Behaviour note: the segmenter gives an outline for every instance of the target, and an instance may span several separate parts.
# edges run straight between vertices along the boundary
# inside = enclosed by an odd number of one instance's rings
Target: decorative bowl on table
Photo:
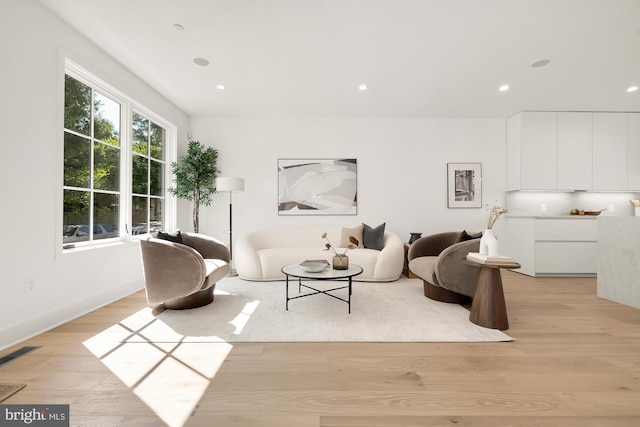
[[[330,266],[329,262],[325,260],[307,260],[299,264],[300,268],[306,272],[314,273],[315,272],[320,272],[324,270]]]
[[[570,215],[577,215],[584,216],[582,215],[593,216],[597,216],[601,213],[607,209],[604,209],[596,211],[589,211],[574,209],[570,210]]]

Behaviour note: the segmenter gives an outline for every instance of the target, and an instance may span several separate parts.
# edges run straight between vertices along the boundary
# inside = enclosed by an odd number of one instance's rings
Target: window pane
[[[148,197],[144,197],[132,196],[132,221],[133,225],[132,230],[132,234],[135,235],[144,234],[148,232],[148,217],[147,219],[148,206],[147,205]]]
[[[148,159],[134,154],[132,160],[132,187],[133,193],[148,195],[148,178],[147,169]]]
[[[150,212],[149,210],[150,218],[150,231],[163,231],[163,221],[164,203],[164,199],[152,198],[150,200]]]
[[[132,131],[133,135],[132,146],[132,151],[138,153],[145,155],[148,155],[148,149],[147,151],[148,143],[149,129],[149,124],[148,120],[138,114],[134,113],[133,116]]]
[[[65,74],[65,103],[64,124],[65,128],[87,135],[90,135],[91,111],[91,88],[83,84],[69,76]]]
[[[116,191],[119,189],[120,149],[104,144],[96,142],[94,149],[94,188],[104,190]]]
[[[164,188],[163,187],[164,164],[154,160],[150,160],[151,173],[150,176],[150,195],[162,196]]]
[[[67,244],[89,240],[89,231],[88,227],[89,221],[89,193],[84,191],[64,190],[63,238],[63,243]]]
[[[164,160],[164,151],[165,133],[165,129],[153,123],[151,123],[151,139],[150,156],[155,159]]]
[[[113,194],[95,193],[94,198],[94,226],[93,230],[94,234],[93,239],[101,239],[118,237],[119,199],[119,195]]]
[[[90,140],[65,132],[64,135],[64,185],[68,186],[88,188],[90,183]]]
[[[97,92],[94,93],[94,138],[104,141],[116,146],[120,146],[120,104]]]

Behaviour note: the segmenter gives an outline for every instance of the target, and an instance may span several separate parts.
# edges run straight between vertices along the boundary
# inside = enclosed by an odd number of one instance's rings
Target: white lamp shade
[[[218,177],[216,180],[216,189],[218,192],[225,191],[244,191],[244,179],[235,177]]]

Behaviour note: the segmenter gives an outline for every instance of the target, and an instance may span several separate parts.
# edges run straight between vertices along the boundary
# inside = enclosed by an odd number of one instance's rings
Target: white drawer
[[[597,274],[597,242],[536,242],[535,247],[535,271],[540,274],[553,273],[570,274],[574,273],[581,274]]]
[[[595,242],[597,239],[597,222],[595,219],[579,218],[574,219],[536,219],[535,232],[535,241],[588,241]]]

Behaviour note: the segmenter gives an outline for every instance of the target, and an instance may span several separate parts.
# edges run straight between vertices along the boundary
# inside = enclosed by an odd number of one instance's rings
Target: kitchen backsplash
[[[605,209],[601,216],[634,216],[634,208],[629,199],[640,198],[640,193],[623,193],[617,192],[611,193],[579,192],[543,192],[515,191],[506,193],[505,200],[505,205],[511,216],[553,216],[568,215],[572,209],[595,211]],[[608,210],[611,204],[613,211]]]

